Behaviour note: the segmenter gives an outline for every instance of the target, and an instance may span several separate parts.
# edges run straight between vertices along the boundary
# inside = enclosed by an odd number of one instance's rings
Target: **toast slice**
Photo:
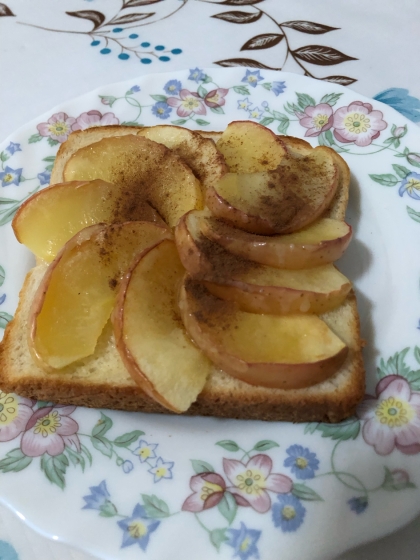
[[[20,293],[19,305],[14,318],[6,328],[4,339],[0,346],[0,385],[3,391],[16,393],[29,398],[97,408],[106,408],[157,413],[169,413],[169,411],[150,398],[135,384],[123,364],[115,345],[115,341],[110,322],[105,328],[99,340],[94,354],[56,373],[47,373],[34,364],[27,342],[28,318],[34,294],[46,270],[46,264],[41,263],[29,272]],[[335,375],[323,382],[308,388],[291,390],[271,389],[247,384],[215,368],[211,372],[203,391],[185,414],[259,420],[304,422],[315,421],[338,422],[354,413],[357,405],[363,397],[365,385],[361,346],[359,322],[355,294],[351,292],[342,306],[321,316],[334,333],[348,345],[349,352],[345,362]],[[61,182],[65,165],[69,158],[80,148],[107,137],[139,133],[137,127],[106,126],[74,132],[61,147],[58,153],[50,183]],[[337,192],[328,209],[323,216],[343,220],[347,206],[350,177],[350,172],[344,160],[331,150],[339,172],[339,182]],[[282,137],[288,149],[298,154],[310,145],[303,140],[287,137]],[[216,141],[221,133],[213,132],[199,132],[202,136],[210,141]]]

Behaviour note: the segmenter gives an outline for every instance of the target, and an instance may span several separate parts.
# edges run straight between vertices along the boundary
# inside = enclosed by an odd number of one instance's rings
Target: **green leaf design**
[[[172,121],[171,120],[172,124],[177,125],[182,125],[186,123],[187,121],[187,119],[177,119],[179,120]]]
[[[325,136],[325,137],[330,146],[334,145],[335,143],[333,135],[331,131],[332,130],[328,130],[324,132]]]
[[[214,468],[208,463],[204,461],[200,460],[193,460],[195,459],[191,460],[191,461],[193,469],[196,474],[199,474],[207,472],[215,472]]]
[[[240,449],[237,443],[232,440],[222,440],[218,442],[215,444],[229,451],[235,452],[239,450]]]
[[[409,163],[415,167],[420,167],[420,154],[418,153],[410,153],[407,149],[407,153],[406,155],[408,163]]]
[[[235,518],[237,511],[238,507],[235,499],[233,495],[229,492],[225,492],[225,493],[222,499],[218,504],[218,508],[220,512],[223,516],[228,522],[230,526]]]
[[[391,174],[384,174],[380,175],[378,174],[370,174],[369,177],[376,182],[384,186],[386,186],[391,187],[396,185],[399,183],[399,179],[393,175]]]
[[[98,96],[101,98],[102,102],[105,101],[106,101],[105,105],[109,105],[111,108],[117,99],[116,97],[112,96]],[[130,92],[127,92],[126,95],[132,94],[131,90]]]
[[[19,201],[14,199],[4,198],[6,197],[0,197],[0,205],[6,205],[19,203]]]
[[[205,84],[212,82],[212,78],[208,75],[205,75],[205,77],[202,81],[204,85]]]
[[[77,466],[80,465],[82,470],[82,472],[84,472],[86,463],[85,459],[82,453],[78,453],[76,452],[71,448],[67,446],[64,450],[73,466]]]
[[[13,219],[13,218],[19,207],[19,202],[17,203],[11,207],[9,209],[0,211],[0,217],[1,215],[0,222],[0,226],[4,225]]]
[[[0,161],[4,162],[8,160],[10,156],[9,156],[3,151],[1,152],[0,153]]]
[[[394,170],[400,178],[405,179],[407,175],[408,175],[412,172],[410,170],[403,166],[396,164],[392,164],[392,166]]]
[[[249,90],[246,86],[241,86],[233,86],[233,90],[237,93],[241,95],[250,95],[250,91]]]
[[[324,501],[319,494],[309,487],[304,484],[300,483],[293,483],[292,494],[302,500],[313,501]]]
[[[198,125],[202,126],[206,126],[210,124],[209,122],[202,119],[196,119],[196,121],[195,121]]]
[[[405,361],[405,357],[409,350],[409,346],[401,351],[396,353],[392,356],[385,362],[383,358],[380,360],[380,364],[377,370],[377,374],[379,379],[392,374],[399,375],[406,377],[410,372],[410,368],[406,365]]]
[[[55,456],[48,456],[44,454],[41,459],[41,468],[44,472],[48,480],[52,483],[57,485],[63,490],[65,486],[65,476],[66,470],[69,465],[69,461],[66,455],[63,452],[61,455]]]
[[[355,440],[359,434],[360,428],[360,421],[355,418],[351,418],[345,421],[344,421],[339,424],[333,424],[319,423],[316,428],[316,430],[321,432],[322,437],[328,437],[334,440],[345,441],[351,439]]]
[[[18,472],[24,469],[30,465],[33,459],[24,455],[20,448],[15,448],[7,453],[5,458],[0,461],[0,471],[5,473],[10,472]]]
[[[0,288],[3,284],[5,279],[5,272],[4,268],[0,265]]]
[[[417,362],[420,364],[420,347],[416,346],[415,345],[414,352],[414,356]]]
[[[320,103],[325,103],[331,105],[329,106],[334,106],[342,95],[342,93],[338,93],[338,94],[333,93],[331,94],[327,94],[322,97]]]
[[[225,114],[223,108],[221,107],[212,107],[210,108],[211,112],[212,112],[216,114]]]
[[[110,458],[112,457],[113,451],[111,442],[107,439],[100,436],[92,436],[91,439],[92,445],[99,451],[104,455]]]
[[[304,111],[307,106],[312,105],[310,106],[315,106],[316,104],[315,99],[310,96],[307,94],[303,94],[296,92],[296,93],[298,100],[298,104],[302,111]]]
[[[296,105],[292,103],[287,102],[284,106],[285,111],[291,115],[294,116],[297,111],[298,113],[302,112],[300,108]]]
[[[271,91],[272,87],[272,84],[270,83],[264,83],[262,84],[261,84],[266,90]]]
[[[113,424],[113,421],[107,416],[101,412],[101,417],[93,428],[92,431],[92,436],[104,436],[111,428]]]
[[[406,207],[408,215],[415,221],[420,222],[420,212],[417,212],[412,208],[408,206]]]
[[[147,517],[155,519],[160,519],[165,518],[170,516],[169,508],[165,501],[161,500],[155,495],[140,494],[142,498],[144,507],[146,511]]]
[[[134,121],[124,121],[120,124],[127,126],[131,126],[142,127],[145,125],[141,124],[140,124]]]
[[[309,422],[311,423],[307,423],[304,429],[304,434],[308,434],[306,433],[312,434],[317,430],[319,423],[317,422]]]
[[[288,119],[281,122],[278,127],[277,130],[280,134],[284,134],[285,135],[287,134],[287,130],[290,123],[289,119]]]
[[[420,389],[420,370],[415,370],[417,371],[411,371],[406,377],[406,378],[409,383],[412,390],[419,391]]]
[[[60,143],[58,142],[60,141],[55,140],[50,137],[48,137],[47,142],[48,140],[48,144],[52,147]]]
[[[13,316],[5,312],[0,312],[0,328],[5,329],[7,325],[13,318]]]
[[[90,466],[92,465],[93,459],[91,454],[88,448],[83,444],[81,444],[81,451],[85,454]]]
[[[270,125],[275,119],[271,117],[263,117],[259,122],[261,125],[266,126]]]
[[[54,162],[56,158],[56,156],[48,156],[44,158],[43,157],[42,161],[49,162]]]
[[[201,98],[204,98],[208,93],[208,92],[201,84],[198,88],[197,92]]]
[[[29,139],[28,138],[28,143],[33,143],[41,141],[44,138],[38,133],[36,134],[31,135]]]
[[[46,165],[45,170],[49,171],[53,171],[52,170],[54,166],[54,164],[51,164],[47,166]]]
[[[400,491],[409,488],[416,488],[415,484],[409,481],[408,477],[407,475],[407,479],[395,476],[389,468],[385,466],[384,468],[385,472],[384,481],[382,485],[382,488],[387,491]]]
[[[151,95],[151,96],[155,101],[160,102],[167,102],[168,97],[163,95]]]
[[[116,446],[121,447],[128,447],[133,443],[141,436],[145,434],[146,433],[140,430],[136,430],[124,434],[116,438],[113,442]]]
[[[100,511],[99,515],[102,517],[113,517],[117,515],[118,515],[118,511],[116,507],[110,500],[106,500],[104,504],[100,507]]]
[[[260,452],[262,451],[266,451],[273,448],[277,447],[281,447],[277,443],[271,440],[261,440],[254,445],[253,450]]]
[[[210,540],[213,545],[219,552],[220,548],[221,544],[222,544],[228,540],[228,538],[226,534],[227,529],[225,528],[223,529],[215,529],[210,532]]]

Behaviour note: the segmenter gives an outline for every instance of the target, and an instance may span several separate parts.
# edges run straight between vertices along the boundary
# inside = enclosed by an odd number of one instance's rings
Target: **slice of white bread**
[[[110,323],[104,330],[93,355],[54,374],[46,373],[34,364],[27,342],[28,317],[34,294],[46,270],[46,264],[40,264],[28,273],[20,295],[19,305],[14,318],[8,325],[0,350],[0,386],[3,391],[16,393],[31,398],[75,405],[136,411],[168,413],[169,412],[150,398],[136,385],[123,365],[116,347]],[[321,316],[332,330],[349,346],[349,352],[345,362],[338,372],[328,380],[308,388],[296,390],[271,389],[249,385],[232,377],[217,369],[213,370],[202,393],[186,414],[201,415],[246,419],[300,421],[316,421],[337,422],[353,414],[364,393],[364,374],[356,299],[352,291],[344,304],[337,309]],[[122,127],[102,127],[72,134],[59,151],[56,162],[52,182],[60,182],[66,161],[79,148],[107,136],[136,133],[138,129]],[[343,220],[348,199],[349,171],[344,161],[333,152],[340,174],[338,191],[325,216]],[[306,147],[307,143],[301,140],[283,137],[289,150],[299,152],[300,147]],[[212,139],[216,139],[220,133],[205,133]]]

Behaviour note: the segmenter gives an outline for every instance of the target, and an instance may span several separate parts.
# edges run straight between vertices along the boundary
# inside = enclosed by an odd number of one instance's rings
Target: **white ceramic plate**
[[[31,193],[47,184],[54,156],[71,129],[110,123],[149,125],[165,123],[184,125],[194,129],[221,130],[232,120],[253,119],[281,133],[307,138],[313,145],[329,144],[347,160],[353,173],[348,218],[354,230],[354,239],[339,267],[355,282],[366,348],[365,357],[369,395],[358,416],[338,425],[248,422],[102,411],[37,403],[11,395],[0,394],[0,497],[25,521],[45,535],[58,539],[105,559],[146,557],[150,560],[214,558],[260,558],[264,560],[329,559],[358,544],[382,536],[411,520],[420,510],[420,369],[418,289],[419,270],[418,245],[420,230],[420,130],[393,110],[337,85],[290,74],[244,68],[196,70],[142,77],[136,81],[107,86],[56,108],[19,130],[1,146],[0,251],[0,320],[3,327],[14,313],[24,276],[34,259],[14,238],[9,221],[17,207]],[[239,492],[243,480],[249,506],[237,505],[233,495]],[[203,501],[212,492],[212,500]]]

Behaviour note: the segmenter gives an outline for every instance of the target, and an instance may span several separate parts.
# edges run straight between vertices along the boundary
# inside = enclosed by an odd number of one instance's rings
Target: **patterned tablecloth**
[[[141,75],[185,68],[196,70],[205,67],[249,66],[256,69],[281,69],[348,86],[355,91],[389,104],[413,121],[420,124],[420,82],[418,74],[420,3],[416,0],[382,1],[295,0],[290,2],[275,0],[60,0],[6,0],[0,7],[0,141],[22,125],[58,104],[105,84],[135,78]],[[87,560],[90,556],[39,536],[6,509],[0,507],[0,560]],[[411,560],[418,560],[420,524],[419,518],[400,532],[346,554],[339,560],[390,560],[396,557]]]

